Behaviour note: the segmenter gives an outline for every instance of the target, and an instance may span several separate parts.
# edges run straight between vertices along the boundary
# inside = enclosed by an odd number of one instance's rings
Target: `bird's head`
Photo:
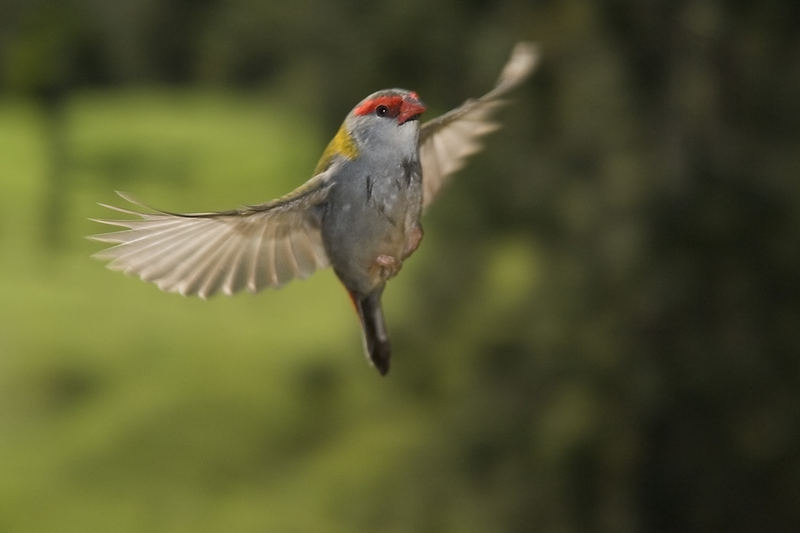
[[[416,146],[419,129],[419,118],[426,108],[415,92],[402,89],[389,89],[376,92],[368,96],[356,105],[346,118],[345,125],[360,145],[367,147],[398,147],[398,144],[411,143]]]
[[[384,151],[407,152],[411,155],[417,150],[419,131],[419,118],[426,108],[415,92],[402,89],[389,89],[376,92],[366,97],[350,111],[340,129],[323,154],[315,173],[323,170],[338,157],[353,159],[364,153],[376,153]]]

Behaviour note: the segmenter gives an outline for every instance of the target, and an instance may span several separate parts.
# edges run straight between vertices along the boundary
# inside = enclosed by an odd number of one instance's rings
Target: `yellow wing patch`
[[[314,171],[314,176],[328,168],[337,154],[348,159],[355,159],[358,155],[358,150],[354,140],[343,124],[324,151]]]

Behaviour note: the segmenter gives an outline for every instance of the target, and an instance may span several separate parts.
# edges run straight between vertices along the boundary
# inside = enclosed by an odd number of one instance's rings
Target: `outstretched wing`
[[[447,177],[464,166],[467,157],[482,149],[481,137],[499,128],[499,124],[491,120],[494,112],[506,103],[502,97],[521,83],[532,73],[537,64],[539,57],[538,47],[531,43],[518,43],[513,50],[509,60],[503,69],[495,86],[490,92],[479,98],[470,100],[445,114],[423,124],[420,133],[420,157],[423,174],[423,206],[427,207],[432,201],[445,182]]]
[[[93,236],[89,238],[116,245],[96,253],[94,257],[109,261],[107,266],[157,284],[162,290],[207,298],[221,289],[225,294],[232,294],[243,289],[255,292],[265,287],[278,287],[295,278],[305,278],[317,269],[328,266],[328,259],[323,246],[320,230],[321,208],[331,185],[322,173],[286,196],[264,204],[223,212],[180,214],[149,209],[123,193],[117,194],[145,211],[135,211],[102,204],[111,210],[139,217],[133,220],[92,219],[99,222],[127,229]]]

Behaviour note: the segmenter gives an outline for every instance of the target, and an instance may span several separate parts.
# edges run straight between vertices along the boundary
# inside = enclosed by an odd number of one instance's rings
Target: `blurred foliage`
[[[0,0],[0,295],[0,531],[691,531],[795,531],[800,521],[800,333],[800,130],[800,5],[789,1],[460,1],[394,3],[205,1]],[[355,316],[330,270],[276,292],[203,301],[178,297],[108,271],[87,257],[99,247],[81,236],[103,230],[85,219],[105,215],[95,201],[114,202],[113,189],[129,190],[145,201],[174,210],[221,209],[276,197],[303,181],[348,108],[366,94],[390,85],[418,89],[434,115],[489,87],[515,40],[540,41],[544,65],[504,115],[506,124],[427,215],[425,243],[384,294],[397,360],[388,379],[382,379],[363,361]]]

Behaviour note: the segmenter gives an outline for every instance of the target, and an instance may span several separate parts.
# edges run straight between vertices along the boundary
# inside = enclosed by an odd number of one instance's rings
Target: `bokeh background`
[[[268,531],[509,532],[797,531],[800,524],[800,50],[800,6],[797,2],[578,0],[345,2],[1,0],[0,16],[0,532]],[[118,202],[112,190],[123,189],[154,205],[173,210],[213,210],[272,199],[304,181],[344,115],[360,98],[381,87],[418,89],[434,115],[489,89],[515,41],[539,41],[544,63],[503,115],[506,124],[426,215],[424,243],[384,296],[395,350],[394,370],[383,380],[363,359],[356,316],[330,270],[273,292],[202,301],[159,292],[154,286],[109,271],[88,256],[102,247],[83,238],[104,229],[86,219],[108,214],[94,202]]]

